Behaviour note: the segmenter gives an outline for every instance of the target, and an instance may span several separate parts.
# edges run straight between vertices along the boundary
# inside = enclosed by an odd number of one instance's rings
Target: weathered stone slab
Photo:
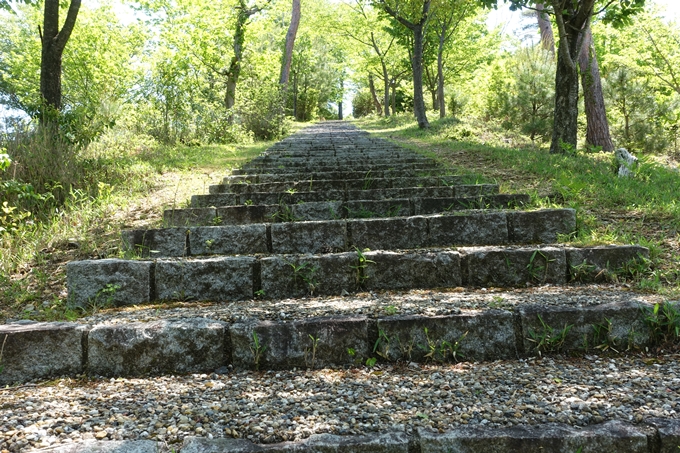
[[[367,289],[396,289],[419,288],[454,287],[461,286],[461,277],[460,256],[458,252],[450,251],[428,252],[417,252],[401,253],[388,251],[364,252],[366,259],[373,262],[368,262],[364,271],[365,279],[363,283]]]
[[[0,385],[20,383],[35,379],[41,379],[63,375],[72,375],[81,373],[84,360],[82,343],[87,334],[87,327],[73,323],[41,323],[26,321],[16,323],[0,325],[0,346],[3,346],[0,377]]]
[[[567,235],[573,233],[576,228],[576,215],[574,209],[547,209],[536,211],[512,211],[507,213],[508,219],[508,229],[510,241],[514,243],[553,243],[557,241],[558,235]]]
[[[214,223],[217,216],[216,209],[214,208],[188,208],[184,209],[169,209],[164,211],[163,216],[163,222],[166,227],[177,227],[201,225],[209,225]]]
[[[279,205],[242,205],[216,208],[217,216],[220,225],[240,225],[272,222],[280,208]]]
[[[195,227],[189,229],[189,234],[190,254],[194,256],[201,255],[228,255],[268,253],[267,243],[266,224],[251,224],[253,225],[209,227]]]
[[[512,208],[530,203],[530,196],[521,194],[517,195],[513,194],[499,194],[477,197],[447,198],[430,198],[414,199],[415,214],[421,215],[434,214],[460,210],[483,209],[495,209]]]
[[[680,420],[674,419],[667,419],[653,418],[645,422],[654,427],[658,432],[660,443],[660,449],[657,453],[677,453],[680,449]]]
[[[320,294],[341,294],[343,290],[352,292],[357,286],[357,265],[358,259],[356,253],[342,253],[314,256],[310,255],[302,256],[294,255],[265,257],[260,260],[261,270],[261,285],[265,297],[270,298],[302,297],[311,294],[315,295]]]
[[[544,283],[565,284],[567,279],[566,255],[564,249],[552,247],[534,248],[516,248],[480,247],[461,249],[463,283],[466,285],[483,287],[496,286],[523,286],[527,283]]]
[[[389,200],[371,200],[349,201],[344,205],[344,216],[351,219],[356,218],[391,217],[407,216],[411,215],[410,199],[391,199]]]
[[[163,229],[133,230],[126,230],[121,232],[124,250],[131,252],[140,257],[146,258],[151,257],[156,258],[185,256],[187,251],[186,249],[188,228],[165,228]]]
[[[248,257],[221,257],[196,260],[160,260],[156,262],[155,279],[155,284],[158,300],[179,300],[220,301],[249,299],[253,297],[253,273],[256,259]]]
[[[342,217],[343,210],[341,201],[329,201],[325,202],[313,202],[297,204],[287,207],[292,215],[292,220],[299,221],[316,221],[338,219]],[[282,212],[280,207],[277,219],[279,221],[286,221],[287,211]]]
[[[528,353],[567,350],[613,349],[623,351],[635,346],[640,346],[648,343],[650,339],[650,331],[644,320],[644,316],[640,304],[632,302],[615,303],[582,307],[548,306],[526,306],[518,308],[521,319],[523,348]],[[561,335],[565,328],[569,328],[566,335]]]
[[[256,369],[289,369],[296,367],[318,368],[328,366],[337,366],[353,364],[370,355],[373,339],[369,337],[369,321],[364,317],[345,317],[331,318],[316,318],[287,322],[264,321],[255,323],[242,323],[231,325],[230,330],[233,362],[235,366]],[[353,350],[351,355],[347,349]]]
[[[478,244],[489,245],[504,244],[508,242],[507,222],[505,212],[467,212],[458,214],[428,217],[429,227],[429,246],[474,245]]]
[[[193,195],[191,198],[190,204],[192,208],[213,207],[232,206],[242,204],[240,201],[240,195],[236,194],[202,194],[200,195]]]
[[[649,258],[649,249],[639,246],[630,245],[628,246],[610,246],[579,248],[567,248],[566,251],[567,260],[572,278],[583,281],[589,281],[607,278],[610,272],[614,273],[624,271],[629,264],[634,261],[642,261]]]
[[[266,204],[293,205],[299,203],[318,202],[343,200],[345,196],[344,190],[338,191],[329,191],[319,192],[299,192],[291,193],[287,192],[269,193],[253,193],[240,195],[240,204],[248,205],[249,204]],[[214,195],[217,196],[229,196],[227,195]]]
[[[170,373],[203,372],[213,371],[227,363],[228,346],[227,323],[201,318],[190,318],[188,319],[166,320],[144,323],[135,323],[94,326],[89,333],[88,342],[88,373],[105,376],[137,376],[149,374]]]
[[[272,252],[278,254],[301,253],[322,253],[341,252],[347,250],[347,226],[345,221],[312,221],[308,222],[290,222],[274,224],[271,227]]]
[[[498,429],[478,428],[459,428],[442,434],[434,433],[423,429],[419,429],[421,453],[504,453],[511,452],[534,453],[574,453],[578,451],[589,452],[648,453],[647,436],[643,431],[633,426],[617,421],[611,421],[602,424],[579,428],[558,424],[549,424],[530,426],[522,426]]]
[[[453,186],[454,190],[452,196],[456,198],[469,197],[474,197],[495,195],[499,193],[499,186],[496,184],[474,184],[470,185],[463,185]]]
[[[120,306],[146,303],[151,300],[151,274],[153,263],[146,261],[130,261],[114,259],[105,259],[103,260],[89,260],[69,262],[67,266],[67,284],[69,295],[69,304],[73,306],[85,307],[89,305],[106,306]]]
[[[389,249],[407,249],[420,247],[428,244],[427,219],[423,217],[408,217],[403,218],[347,220],[347,224],[351,235],[351,245],[361,249],[367,248],[372,250]]]
[[[513,316],[510,312],[498,310],[490,310],[485,312],[433,317],[419,316],[397,316],[382,318],[377,321],[379,336],[375,352],[378,356],[391,360],[452,362],[456,361],[509,359],[517,356],[514,337]]]
[[[162,444],[152,441],[101,441],[87,440],[87,441],[34,450],[37,453],[160,453],[169,451]]]
[[[340,436],[328,434],[313,435],[303,441],[274,444],[257,445],[245,440],[237,439],[211,439],[192,437],[185,438],[182,448],[179,453],[255,453],[259,452],[276,453],[392,453],[408,453],[409,439],[405,433],[401,432],[377,433],[360,436]]]

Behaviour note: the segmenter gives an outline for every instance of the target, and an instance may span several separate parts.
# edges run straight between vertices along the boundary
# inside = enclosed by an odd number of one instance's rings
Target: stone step
[[[369,175],[360,179],[345,179],[317,180],[306,178],[302,180],[290,181],[281,181],[265,183],[253,183],[241,181],[234,183],[226,182],[222,184],[209,186],[209,194],[230,193],[236,193],[241,194],[263,192],[282,192],[293,190],[298,192],[313,191],[361,190],[402,188],[425,187],[444,187],[460,185],[469,185],[474,183],[469,176],[452,176],[409,178],[374,178]]]
[[[426,173],[444,169],[440,166],[428,163],[424,164],[417,163],[411,164],[374,164],[354,165],[350,163],[345,163],[340,167],[345,171],[349,170],[352,171],[365,173],[369,172],[391,172],[395,174],[406,176],[403,172],[408,171]],[[252,168],[245,166],[241,169],[232,170],[232,174],[236,175],[253,174],[266,174],[289,173],[293,172],[309,174],[317,172],[321,173],[337,171],[340,166],[328,165],[315,165],[291,167],[284,165],[280,165],[275,167],[254,167]]]
[[[504,428],[461,427],[449,430],[419,429],[410,435],[402,431],[389,431],[356,435],[315,434],[304,440],[271,444],[256,444],[249,440],[242,439],[186,436],[180,448],[171,450],[178,453],[281,453],[356,452],[379,453],[407,453],[415,451],[423,453],[488,453],[492,452],[557,453],[591,452],[642,453],[655,452],[670,453],[680,447],[680,421],[672,419],[650,418],[639,424],[614,419],[601,424],[579,427],[556,423],[508,427]],[[154,453],[165,451],[167,443],[148,440],[129,441],[95,441],[37,450],[44,453],[115,453],[119,452]]]
[[[559,235],[570,235],[576,228],[575,211],[571,209],[530,211],[463,211],[448,215],[294,222],[225,226],[184,227],[141,230],[129,230],[122,232],[125,251],[140,251],[143,257],[176,257],[210,255],[315,253],[342,252],[366,248],[374,250],[409,249],[425,247],[445,247],[467,245],[498,245],[528,243],[555,243]]]
[[[405,166],[410,169],[413,165],[417,165],[438,166],[437,162],[432,159],[417,156],[405,157],[371,156],[367,155],[361,156],[326,156],[322,155],[316,156],[313,155],[308,157],[303,156],[299,157],[275,158],[269,156],[256,158],[245,164],[242,168],[247,169],[254,168],[261,172],[262,168],[278,168],[282,165],[289,168],[295,169],[301,167],[303,171],[308,168],[320,166],[347,167],[360,167],[386,165],[391,167],[398,166]]]
[[[293,204],[258,205],[248,205],[200,208],[171,209],[164,212],[163,223],[166,227],[241,225],[259,223],[274,223],[296,221],[313,221],[364,218],[391,217],[424,215],[474,209],[509,209],[525,206],[530,203],[530,196],[521,194],[499,194],[491,196],[451,198],[420,198],[381,200],[371,200],[316,202],[309,202]]]
[[[367,200],[382,200],[412,198],[458,198],[494,195],[499,194],[499,186],[495,184],[475,184],[469,185],[426,187],[392,188],[386,189],[351,190],[340,189],[336,190],[308,191],[296,192],[294,190],[281,192],[258,192],[238,194],[232,193],[224,193],[197,195],[193,195],[191,199],[191,207],[212,207],[243,205],[292,204],[311,202]]]
[[[316,170],[308,172],[302,172],[274,173],[266,174],[262,173],[254,174],[250,174],[237,170],[232,170],[232,175],[225,177],[222,184],[246,184],[278,182],[287,182],[305,180],[351,180],[371,178],[376,179],[401,178],[411,178],[437,176],[451,176],[451,169],[437,168],[424,171],[411,169],[396,171],[397,170],[379,171],[366,171],[348,170],[335,168],[330,171],[322,172]]]
[[[631,295],[630,299],[612,303],[591,302],[586,306],[565,306],[546,303],[522,305],[507,309],[483,308],[458,310],[445,315],[420,314],[344,315],[290,319],[257,319],[251,316],[232,321],[199,317],[148,319],[143,322],[55,323],[20,322],[0,326],[0,335],[5,345],[3,357],[4,372],[0,376],[0,385],[7,385],[59,376],[91,375],[109,377],[133,377],[151,374],[204,373],[228,366],[238,369],[269,370],[314,369],[360,365],[372,358],[381,363],[445,363],[508,360],[558,353],[593,353],[606,346],[623,351],[643,348],[655,340],[653,328],[646,320],[655,306]],[[680,308],[667,301],[673,309]]]
[[[577,248],[557,246],[535,247],[480,247],[448,249],[330,253],[320,255],[298,254],[263,256],[244,256],[143,260],[127,260],[111,259],[70,262],[67,266],[67,282],[70,305],[83,307],[105,305],[116,306],[136,305],[155,301],[236,301],[263,297],[276,299],[314,295],[337,295],[354,291],[426,288],[477,287],[520,287],[530,284],[564,284],[575,275],[582,279],[615,272],[623,272],[635,262],[648,257],[648,249],[638,246],[618,246]]]

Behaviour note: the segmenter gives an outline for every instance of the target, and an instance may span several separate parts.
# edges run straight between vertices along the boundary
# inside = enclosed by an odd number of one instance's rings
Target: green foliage
[[[375,112],[375,106],[371,95],[369,91],[364,89],[357,92],[354,97],[352,101],[353,115],[356,118],[360,118],[366,116]]]
[[[565,326],[561,329],[557,329],[552,327],[545,322],[539,314],[537,316],[541,326],[540,330],[529,329],[528,334],[529,335],[528,340],[534,344],[534,348],[540,355],[545,352],[557,352],[561,351],[570,329],[574,326],[565,324]]]
[[[656,304],[652,307],[642,307],[645,324],[651,329],[651,340],[656,344],[662,344],[668,342],[677,342],[680,338],[680,307],[678,302],[667,302],[663,304]]]

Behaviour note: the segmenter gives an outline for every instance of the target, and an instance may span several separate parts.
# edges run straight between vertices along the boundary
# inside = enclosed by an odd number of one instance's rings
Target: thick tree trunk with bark
[[[577,3],[564,2],[560,0],[552,0],[556,23],[559,31],[560,43],[558,51],[555,88],[555,104],[553,130],[550,153],[564,153],[567,147],[576,148],[577,144],[578,91],[579,84],[577,59],[581,50],[584,30],[588,25],[593,12],[595,0],[581,0]]]
[[[429,128],[429,123],[427,118],[423,92],[423,65],[424,39],[425,27],[428,21],[431,0],[424,1],[421,13],[417,22],[410,21],[393,9],[382,0],[381,2],[385,11],[400,23],[411,31],[413,35],[413,46],[411,58],[411,63],[413,75],[414,93],[414,115],[420,129]]]
[[[423,92],[423,58],[424,36],[423,26],[425,21],[423,20],[413,28],[414,38],[414,44],[412,65],[413,71],[414,95],[414,112],[419,128],[423,129],[429,127],[429,123],[426,114]]]
[[[284,54],[280,77],[280,84],[287,88],[288,84],[294,45],[301,17],[301,11],[300,0],[292,0],[292,6],[291,21],[286,37]]]
[[[62,90],[61,86],[62,58],[63,52],[73,30],[82,0],[71,0],[66,20],[61,30],[59,30],[59,0],[45,0],[44,8],[43,27],[41,38],[42,47],[40,81],[40,92],[44,104],[42,120],[47,122],[51,111],[59,111],[61,107]]]
[[[585,31],[582,48],[579,57],[579,65],[581,73],[581,79],[584,92],[584,102],[587,121],[587,126],[586,143],[595,146],[601,147],[603,151],[614,151],[614,145],[611,139],[604,100],[601,80],[597,58],[593,42],[591,27],[588,25]]]

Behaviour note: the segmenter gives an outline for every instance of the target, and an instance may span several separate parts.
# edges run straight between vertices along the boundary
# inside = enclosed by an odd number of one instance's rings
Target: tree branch
[[[56,40],[56,44],[59,49],[63,50],[65,46],[69,39],[75,25],[80,6],[81,6],[81,0],[71,0],[69,8],[65,22],[61,30],[58,34]]]

